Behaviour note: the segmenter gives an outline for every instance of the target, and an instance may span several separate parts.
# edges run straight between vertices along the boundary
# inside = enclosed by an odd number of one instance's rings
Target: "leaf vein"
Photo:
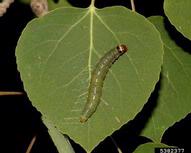
[[[180,65],[181,66],[184,73],[187,77],[187,78],[191,78],[187,72],[186,71],[184,67],[184,64],[182,62],[177,56],[174,52],[172,48],[171,48],[166,45],[165,45],[170,51],[173,56],[177,61]]]
[[[116,35],[111,29],[102,19],[95,11],[95,14],[99,20],[106,28],[113,36],[117,42],[119,44],[120,44],[120,40],[119,39]]]
[[[85,15],[80,18],[82,19],[80,19],[75,22],[74,21],[74,25],[73,23],[69,28],[64,34],[64,35],[61,36],[60,39],[59,38],[55,46],[52,51],[49,55],[46,60],[46,64],[48,61],[54,53],[56,50],[61,41],[63,41],[68,34],[69,34],[72,29],[76,27],[79,23],[83,21],[84,18],[85,20],[85,18],[88,14],[87,12]]]

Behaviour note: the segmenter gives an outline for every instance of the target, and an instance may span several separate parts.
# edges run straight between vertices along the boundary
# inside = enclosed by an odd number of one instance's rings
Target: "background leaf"
[[[176,28],[179,32],[180,32],[186,37],[191,40],[191,27],[190,29],[191,21],[191,1],[189,0],[165,0],[164,3],[164,10],[166,15],[170,21]]]
[[[165,25],[164,18],[159,16],[154,17],[150,17],[149,20],[154,24],[161,34],[162,39],[164,43],[164,48],[165,50],[164,55],[164,59],[162,73],[161,87],[159,95],[159,100],[158,100],[156,109],[155,109],[151,119],[146,128],[144,129],[143,134],[151,138],[157,142],[159,142],[162,135],[165,130],[175,122],[186,116],[190,111],[191,105],[190,101],[191,97],[190,90],[191,92],[191,57],[189,53],[188,53],[178,46],[166,30]]]
[[[144,144],[139,146],[133,153],[154,153],[155,152],[155,148],[168,148],[170,147],[164,144],[160,143],[156,144],[158,143],[146,143]]]
[[[18,44],[16,52],[18,66],[24,85],[30,99],[35,107],[58,127],[62,132],[67,134],[74,140],[82,145],[86,150],[90,150],[103,139],[135,116],[140,111],[150,94],[159,78],[161,68],[163,52],[162,43],[159,34],[153,25],[142,16],[123,7],[116,7],[100,9],[96,9],[92,6],[86,9],[72,8],[64,8],[58,9],[39,19],[35,19],[29,23],[23,32]],[[127,54],[123,55],[112,67],[104,82],[102,101],[96,112],[87,123],[83,124],[79,123],[79,117],[86,101],[88,85],[92,69],[103,54],[113,48],[119,43],[127,44],[129,49]]]
[[[50,121],[44,117],[43,118],[43,122],[46,126],[48,128],[48,132],[51,137],[53,141],[55,146],[56,146],[58,152],[61,153],[75,153],[67,137],[60,133],[60,131],[50,122],[52,121]]]

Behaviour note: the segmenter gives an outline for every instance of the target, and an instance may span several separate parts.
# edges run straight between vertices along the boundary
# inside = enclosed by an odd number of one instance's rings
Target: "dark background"
[[[55,153],[57,152],[47,132],[46,128],[43,124],[40,119],[41,114],[33,107],[26,94],[21,96],[0,96],[0,117],[1,121],[0,128],[1,133],[0,152],[5,153],[25,153],[28,146],[33,136],[36,134],[37,138],[32,150],[31,153]],[[15,48],[19,37],[23,29],[29,21],[35,17],[31,11],[29,5],[22,4],[16,1],[11,6],[3,17],[0,18],[0,91],[24,91],[22,82],[18,71],[17,70],[15,55]],[[100,153],[104,152],[117,153],[116,147],[113,142],[114,140],[124,153],[130,153],[140,144],[152,141],[149,139],[138,135],[144,127],[152,112],[157,104],[158,92],[160,88],[160,82],[159,80],[155,90],[141,112],[131,121],[112,134],[113,139],[109,136],[93,151],[94,153],[98,152]],[[163,134],[162,142],[171,145],[182,147],[186,149],[189,149],[191,133],[190,113],[186,118],[173,125]],[[163,9],[163,0],[135,0],[136,11],[146,17],[154,15],[160,15],[164,16]],[[130,8],[130,0],[96,0],[96,7],[101,8],[108,6],[118,5],[122,5]],[[80,7],[88,7],[91,2],[87,0],[77,0],[79,1],[69,0],[73,6]],[[77,153],[85,152],[82,148],[71,140],[72,143]],[[55,0],[56,3],[59,0]]]

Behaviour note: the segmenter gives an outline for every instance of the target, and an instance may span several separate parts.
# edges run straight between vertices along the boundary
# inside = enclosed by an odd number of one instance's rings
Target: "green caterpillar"
[[[128,50],[127,46],[122,44],[120,45],[119,45],[113,49],[112,49],[103,56],[97,64],[95,68],[92,73],[91,79],[88,91],[88,96],[87,101],[80,117],[80,122],[84,123],[85,122],[91,117],[96,110],[98,105],[99,105],[102,92],[103,83],[107,73],[108,73],[109,69],[116,60]]]

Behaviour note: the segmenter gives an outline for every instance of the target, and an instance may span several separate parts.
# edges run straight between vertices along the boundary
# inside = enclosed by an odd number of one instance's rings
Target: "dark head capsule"
[[[120,45],[119,46],[118,44],[117,49],[119,53],[123,53],[127,52],[128,49],[126,45],[122,44]]]

